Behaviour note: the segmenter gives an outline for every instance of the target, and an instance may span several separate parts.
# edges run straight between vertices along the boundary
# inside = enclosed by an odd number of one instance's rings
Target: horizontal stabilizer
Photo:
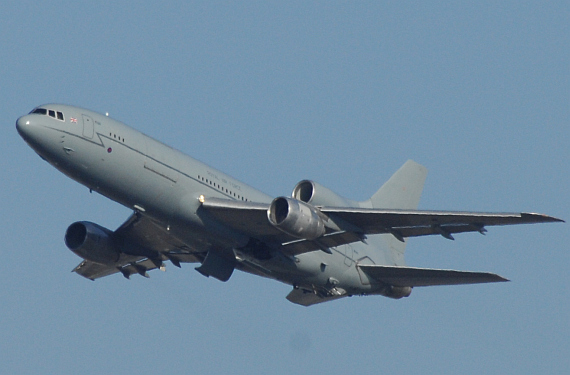
[[[510,281],[498,275],[491,273],[448,270],[407,267],[374,265],[358,265],[359,268],[373,279],[393,286],[404,287],[417,287],[426,286],[449,285],[471,284]]]

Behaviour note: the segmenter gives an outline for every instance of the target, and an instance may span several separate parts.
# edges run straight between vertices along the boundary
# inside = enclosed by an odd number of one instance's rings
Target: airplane
[[[88,221],[79,221],[69,225],[64,238],[66,246],[84,260],[72,271],[91,280],[119,273],[128,279],[136,273],[148,278],[148,271],[155,269],[165,270],[167,260],[177,267],[184,263],[200,263],[195,269],[205,276],[227,282],[235,269],[282,282],[293,288],[286,298],[293,303],[308,306],[349,296],[380,295],[397,299],[410,296],[413,287],[501,282],[509,280],[493,273],[407,267],[403,255],[408,238],[436,234],[452,241],[456,233],[471,232],[485,234],[487,226],[556,222],[564,220],[536,213],[490,213],[417,210],[427,172],[425,167],[411,160],[406,161],[378,191],[365,201],[350,200],[311,180],[303,180],[295,186],[291,196],[271,197],[108,116],[85,109],[61,104],[46,104],[17,119],[16,128],[20,135],[39,156],[67,176],[104,196],[133,210],[133,214],[115,231]]]

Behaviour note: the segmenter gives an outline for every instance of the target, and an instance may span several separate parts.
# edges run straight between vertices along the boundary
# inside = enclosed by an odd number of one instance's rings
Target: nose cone
[[[38,117],[36,116],[26,115],[19,118],[16,122],[16,128],[21,137],[35,150],[42,144],[42,132],[41,128],[34,117]]]
[[[29,121],[24,118],[28,116],[23,116],[19,118],[18,118],[16,122],[16,128],[21,137],[25,138],[26,128],[29,127]]]
[[[27,142],[30,143],[31,140],[32,142],[33,136],[33,125],[32,125],[28,115],[19,118],[16,122],[16,128],[21,137]]]

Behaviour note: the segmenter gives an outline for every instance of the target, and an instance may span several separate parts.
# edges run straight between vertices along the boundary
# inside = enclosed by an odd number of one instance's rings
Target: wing
[[[492,273],[474,272],[450,270],[433,269],[406,267],[373,265],[358,265],[358,267],[373,279],[389,285],[401,287],[415,287],[426,286],[449,285],[471,284],[510,281],[500,276]]]
[[[249,235],[260,240],[267,240],[267,242],[278,242],[280,243],[294,240],[294,238],[285,234],[270,224],[267,217],[268,204],[215,198],[207,198],[201,203],[201,208],[209,213],[212,217],[226,225],[238,231]]]
[[[321,208],[322,212],[330,216],[333,221],[337,217],[358,227],[366,234],[391,233],[399,239],[410,237],[438,234],[453,240],[452,233],[475,232],[486,233],[485,227],[489,226],[557,222],[563,222],[563,220],[537,213],[492,213],[470,212],[438,211],[397,210],[358,209],[346,208]]]
[[[266,217],[269,204],[247,202],[214,198],[208,198],[202,204],[202,208],[219,221],[232,228],[266,243],[280,244],[283,252],[290,254],[298,254],[341,245],[364,240],[366,234],[390,233],[403,242],[406,237],[411,237],[437,234],[453,240],[453,233],[470,232],[486,233],[486,226],[556,222],[563,220],[541,214],[529,213],[492,213],[437,211],[399,210],[382,210],[378,209],[323,207],[319,209],[328,220],[326,224],[328,228],[326,234],[314,241],[300,240],[290,236],[273,227]]]
[[[132,244],[144,249],[149,254],[161,254],[158,256],[138,256],[122,254],[116,265],[112,266],[104,265],[85,260],[76,267],[73,271],[80,275],[92,280],[120,272],[127,278],[136,273],[148,277],[147,271],[158,268],[163,269],[163,261],[169,260],[175,265],[180,267],[180,263],[192,263],[200,261],[189,249],[186,245],[175,238],[164,229],[156,224],[150,219],[141,215],[134,214],[114,232],[114,236],[121,241]]]
[[[291,255],[309,252],[317,250],[325,250],[332,247],[361,240],[361,236],[352,232],[344,231],[330,231],[322,237],[314,241],[299,240],[299,239],[286,234],[269,223],[267,216],[267,212],[269,204],[240,201],[215,198],[208,198],[202,204],[201,208],[206,211],[215,219],[229,227],[267,244],[272,244],[280,247],[281,251]]]

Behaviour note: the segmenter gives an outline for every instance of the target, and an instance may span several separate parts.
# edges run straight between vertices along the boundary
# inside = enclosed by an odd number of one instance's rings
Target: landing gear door
[[[91,117],[86,115],[82,115],[83,121],[83,136],[87,138],[92,139],[94,134],[94,126],[93,121]]]

